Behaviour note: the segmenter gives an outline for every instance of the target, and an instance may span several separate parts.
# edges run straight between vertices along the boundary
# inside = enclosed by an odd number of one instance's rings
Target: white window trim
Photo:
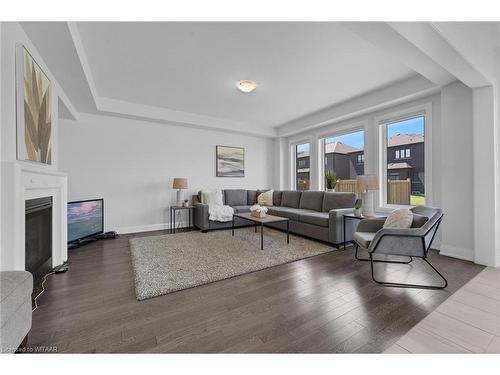
[[[367,137],[367,133],[366,129],[368,125],[368,120],[363,120],[350,123],[331,129],[325,131],[317,134],[319,157],[320,162],[318,164],[318,183],[321,191],[325,189],[325,158],[326,156],[324,144],[324,140],[327,138],[340,136],[356,132],[363,131],[363,152],[366,153]]]
[[[312,141],[312,137],[305,137],[307,138],[302,138],[298,140],[294,139],[294,140],[289,141],[289,156],[288,160],[290,173],[290,178],[289,185],[291,190],[297,189],[296,184],[296,168],[297,170],[296,161],[296,146],[307,143],[309,143],[310,151],[310,166],[309,168],[311,172],[311,157]]]
[[[375,117],[375,123],[378,128],[377,135],[378,139],[377,144],[376,157],[376,171],[378,171],[379,181],[379,189],[376,200],[376,210],[383,212],[390,212],[395,209],[401,208],[414,207],[403,205],[392,205],[386,203],[387,191],[387,154],[386,149],[387,145],[386,132],[386,124],[424,115],[424,145],[425,182],[425,195],[426,205],[431,206],[433,203],[432,184],[432,103],[429,102],[424,104],[388,113]]]

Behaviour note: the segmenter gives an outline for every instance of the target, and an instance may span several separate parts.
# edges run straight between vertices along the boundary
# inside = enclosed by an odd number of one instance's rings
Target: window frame
[[[428,102],[420,105],[396,111],[375,117],[375,123],[378,127],[377,135],[378,139],[377,144],[377,165],[376,169],[379,177],[379,189],[376,200],[376,210],[383,212],[389,212],[395,209],[413,207],[412,205],[396,205],[387,203],[387,181],[388,177],[387,170],[387,125],[397,122],[419,117],[424,117],[424,159],[425,181],[424,185],[425,189],[425,204],[429,206],[433,205],[432,182],[432,103]]]
[[[290,158],[289,157],[290,169],[290,179],[289,183],[292,190],[297,190],[297,180],[296,176],[297,170],[297,155],[296,150],[297,146],[304,144],[309,144],[309,156],[310,160],[309,173],[309,189],[311,189],[311,158],[312,142],[311,138],[302,138],[299,140],[294,140],[293,142],[289,142]]]
[[[318,169],[319,173],[318,180],[319,186],[324,190],[326,189],[325,172],[326,159],[325,146],[325,142],[326,138],[336,137],[352,133],[363,131],[363,155],[367,154],[366,153],[367,147],[367,120],[351,123],[335,129],[320,133],[317,137],[318,143],[319,160],[324,161],[318,165]],[[364,157],[363,161],[365,172],[366,174],[366,163],[364,163]]]

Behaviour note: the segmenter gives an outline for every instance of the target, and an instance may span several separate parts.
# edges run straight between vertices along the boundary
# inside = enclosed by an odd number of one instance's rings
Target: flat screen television
[[[89,200],[70,202],[67,205],[67,209],[68,215],[67,219],[68,229],[68,243],[74,243],[104,232],[104,207],[103,199],[95,199],[93,200]]]

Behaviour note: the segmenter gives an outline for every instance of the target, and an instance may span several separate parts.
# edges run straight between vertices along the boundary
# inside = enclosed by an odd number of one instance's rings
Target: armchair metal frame
[[[359,246],[356,242],[355,257],[357,260],[370,262],[371,270],[371,276],[373,281],[381,285],[388,286],[407,288],[436,289],[443,289],[448,286],[448,282],[446,278],[431,264],[427,258],[427,254],[431,246],[444,215],[442,213],[436,221],[424,234],[398,234],[394,233],[388,234],[382,234],[372,251],[369,251],[369,258],[360,258],[358,255]],[[444,281],[444,285],[429,285],[417,284],[399,283],[377,280],[374,273],[374,263],[410,264],[414,258],[420,258],[426,262],[440,277]],[[416,237],[421,238],[423,254],[422,256],[414,256],[416,255],[408,256],[410,261],[402,261],[388,260],[374,259],[373,255],[381,242],[382,238],[387,237]],[[434,231],[428,245],[425,244],[425,238],[433,229]],[[406,255],[388,254],[384,255],[404,256]]]

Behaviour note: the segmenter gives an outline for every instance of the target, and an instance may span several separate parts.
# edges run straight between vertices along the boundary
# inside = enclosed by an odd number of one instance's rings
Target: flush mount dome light
[[[241,92],[248,93],[252,92],[257,86],[256,82],[251,80],[240,80],[236,82],[236,86]]]

